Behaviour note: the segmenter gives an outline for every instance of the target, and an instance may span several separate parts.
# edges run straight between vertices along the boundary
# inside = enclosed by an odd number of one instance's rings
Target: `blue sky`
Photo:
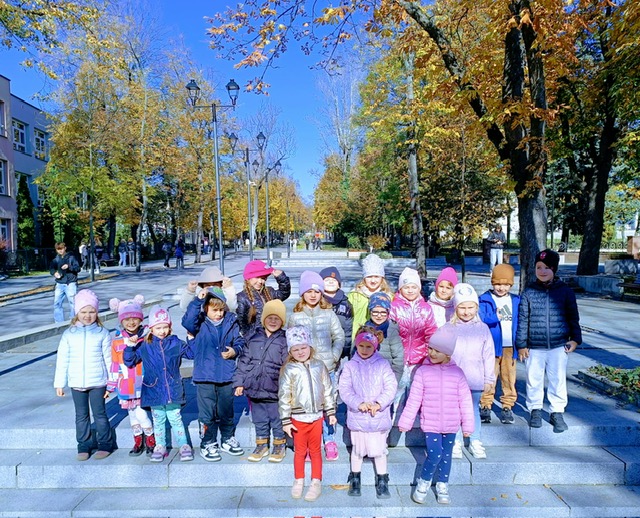
[[[323,73],[309,68],[314,62],[313,56],[304,56],[296,43],[292,42],[287,53],[268,74],[265,80],[271,85],[268,98],[241,90],[235,115],[241,120],[256,114],[265,101],[274,105],[280,112],[279,119],[293,128],[296,142],[295,154],[283,163],[283,171],[298,181],[302,195],[308,203],[312,203],[313,193],[318,178],[309,172],[322,172],[323,143],[317,123],[323,99],[315,84]],[[204,69],[211,69],[215,77],[223,78],[222,86],[231,77],[242,87],[250,79],[255,76],[258,69],[233,69],[233,63],[217,59],[215,51],[210,49],[205,31],[208,26],[204,17],[215,14],[216,5],[223,4],[209,0],[193,0],[189,2],[177,2],[173,0],[156,0],[151,3],[173,38],[181,34],[186,45],[191,51],[195,61]],[[18,64],[25,56],[19,52],[0,50],[0,73],[12,81],[12,93],[34,104],[39,105],[33,98],[34,94],[43,89],[44,81],[35,71],[22,69]],[[223,101],[227,101],[225,92],[218,92]]]

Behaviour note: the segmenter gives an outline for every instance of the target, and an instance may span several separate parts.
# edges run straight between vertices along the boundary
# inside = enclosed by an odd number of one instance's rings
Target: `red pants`
[[[293,432],[294,452],[294,478],[300,479],[305,477],[305,459],[308,450],[311,460],[311,478],[322,480],[322,456],[321,452],[322,438],[322,428],[323,418],[319,419],[311,423],[300,422],[292,418],[292,423],[298,430]]]

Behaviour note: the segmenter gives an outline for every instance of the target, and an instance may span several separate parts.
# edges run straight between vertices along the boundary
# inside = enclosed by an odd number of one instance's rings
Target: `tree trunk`
[[[415,128],[413,123],[408,130],[408,172],[410,203],[412,214],[413,242],[416,255],[417,270],[422,280],[427,278],[425,242],[424,232],[419,191],[419,177],[417,165],[417,156]],[[407,101],[408,107],[410,110],[414,100],[413,77],[414,61],[415,55],[411,54],[404,58],[404,64],[407,75],[406,79],[407,85]]]
[[[116,219],[115,214],[112,213],[109,217],[107,221],[108,235],[108,240],[106,246],[106,251],[111,259],[115,259],[116,247],[115,245],[116,241]]]

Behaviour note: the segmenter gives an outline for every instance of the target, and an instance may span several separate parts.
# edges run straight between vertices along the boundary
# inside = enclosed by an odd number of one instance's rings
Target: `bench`
[[[640,298],[640,283],[636,282],[623,282],[616,285],[622,288],[621,296],[621,300],[624,300],[625,290],[629,289],[633,290],[637,290],[638,293],[627,293],[627,296],[632,296],[630,297],[636,298],[636,297]]]

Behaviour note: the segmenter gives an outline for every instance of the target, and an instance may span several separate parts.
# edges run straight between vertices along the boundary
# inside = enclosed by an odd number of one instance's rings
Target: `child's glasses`
[[[371,316],[385,316],[389,313],[386,311],[373,311],[369,314],[371,314]]]

